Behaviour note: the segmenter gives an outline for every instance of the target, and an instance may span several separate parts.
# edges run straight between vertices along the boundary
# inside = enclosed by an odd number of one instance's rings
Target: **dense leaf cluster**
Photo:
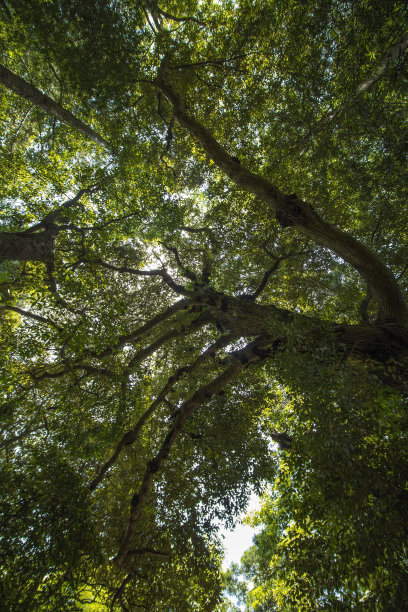
[[[0,251],[1,601],[10,610],[233,610],[224,589],[238,596],[247,610],[407,610],[407,452],[408,337],[407,284],[407,9],[399,2],[337,0],[313,2],[262,0],[145,1],[7,0],[1,3],[0,65],[0,172],[2,177]],[[254,492],[263,493],[261,510],[251,521],[261,529],[241,563],[222,576],[219,525],[232,526]]]

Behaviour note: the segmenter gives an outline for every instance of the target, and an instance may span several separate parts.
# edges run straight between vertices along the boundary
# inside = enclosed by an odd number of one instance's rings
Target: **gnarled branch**
[[[161,241],[160,240],[160,244],[167,250],[173,254],[175,258],[177,265],[181,271],[184,276],[194,282],[197,282],[197,278],[195,273],[190,270],[190,269],[183,265],[180,259],[178,251],[176,247],[172,247]]]

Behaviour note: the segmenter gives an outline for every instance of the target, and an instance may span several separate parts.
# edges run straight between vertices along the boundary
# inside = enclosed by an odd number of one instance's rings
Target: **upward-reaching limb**
[[[15,74],[3,65],[0,65],[0,83],[17,94],[26,99],[46,112],[50,114],[76,131],[80,132],[99,145],[109,149],[109,143],[99,134],[89,126],[79,119],[69,111],[64,108],[50,97],[42,92],[34,86]]]

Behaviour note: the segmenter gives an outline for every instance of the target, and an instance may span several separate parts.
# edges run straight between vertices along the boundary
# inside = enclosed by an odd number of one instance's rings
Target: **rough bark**
[[[223,329],[238,336],[245,337],[255,336],[274,339],[275,349],[280,352],[290,350],[295,354],[312,356],[320,351],[342,359],[352,358],[368,363],[370,369],[381,381],[404,395],[408,395],[408,328],[392,322],[379,325],[348,325],[322,320],[279,308],[273,305],[261,305],[248,298],[229,296],[215,292],[208,292],[196,297],[194,303],[206,306],[214,321]]]
[[[0,83],[17,94],[26,99],[38,107],[42,108],[45,112],[54,116],[62,122],[68,125],[73,129],[80,132],[99,145],[109,149],[109,143],[100,135],[90,127],[47,95],[2,65],[0,65]]]
[[[0,261],[38,261],[47,262],[52,261],[54,254],[54,250],[55,232],[47,230],[43,232],[30,234],[26,233],[0,233]]]
[[[370,359],[383,363],[390,359],[404,359],[408,354],[408,328],[392,322],[376,325],[348,325],[327,321],[279,308],[270,304],[265,305],[259,304],[246,297],[229,296],[214,291],[195,296],[194,304],[207,306],[216,322],[238,336],[264,336],[278,338],[287,345],[289,343],[295,346],[299,352],[312,352],[315,348],[332,345],[334,351],[351,353],[355,356]]]
[[[163,69],[154,83],[172,104],[175,118],[201,145],[213,162],[236,184],[266,203],[279,223],[285,227],[291,227],[304,236],[327,248],[355,268],[370,287],[379,309],[379,319],[386,321],[389,320],[405,326],[408,322],[408,308],[398,284],[392,273],[382,261],[364,245],[347,233],[320,218],[311,205],[294,195],[287,196],[266,179],[248,170],[222,147],[212,135],[193,115],[185,105],[179,95],[168,82],[165,69]]]

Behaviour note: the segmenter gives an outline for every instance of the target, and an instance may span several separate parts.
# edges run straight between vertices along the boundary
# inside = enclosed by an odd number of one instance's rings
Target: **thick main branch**
[[[405,326],[408,321],[408,308],[398,284],[392,273],[382,261],[364,245],[347,233],[320,218],[309,203],[303,201],[295,195],[287,196],[265,178],[248,170],[233,157],[192,114],[181,98],[168,81],[165,68],[162,68],[155,83],[172,105],[175,118],[201,145],[213,162],[237,185],[266,203],[282,226],[293,227],[302,235],[329,249],[335,254],[354,267],[371,288],[379,309],[379,319],[394,321]]]
[[[9,233],[3,232],[0,233],[0,262],[5,261],[37,261],[48,262],[52,261],[54,257],[55,241],[56,232],[51,229],[33,234],[29,234],[22,232]]]
[[[290,350],[299,355],[305,354],[312,355],[324,350],[343,359],[352,356],[364,362],[368,360],[371,369],[383,382],[406,395],[408,391],[408,378],[406,366],[408,358],[408,328],[392,322],[376,325],[348,325],[327,321],[279,308],[271,304],[266,305],[258,304],[247,297],[230,296],[214,291],[195,296],[196,305],[205,305],[212,317],[223,327],[238,335],[249,336],[274,337],[279,351]],[[391,367],[392,375],[388,375],[387,361]]]

